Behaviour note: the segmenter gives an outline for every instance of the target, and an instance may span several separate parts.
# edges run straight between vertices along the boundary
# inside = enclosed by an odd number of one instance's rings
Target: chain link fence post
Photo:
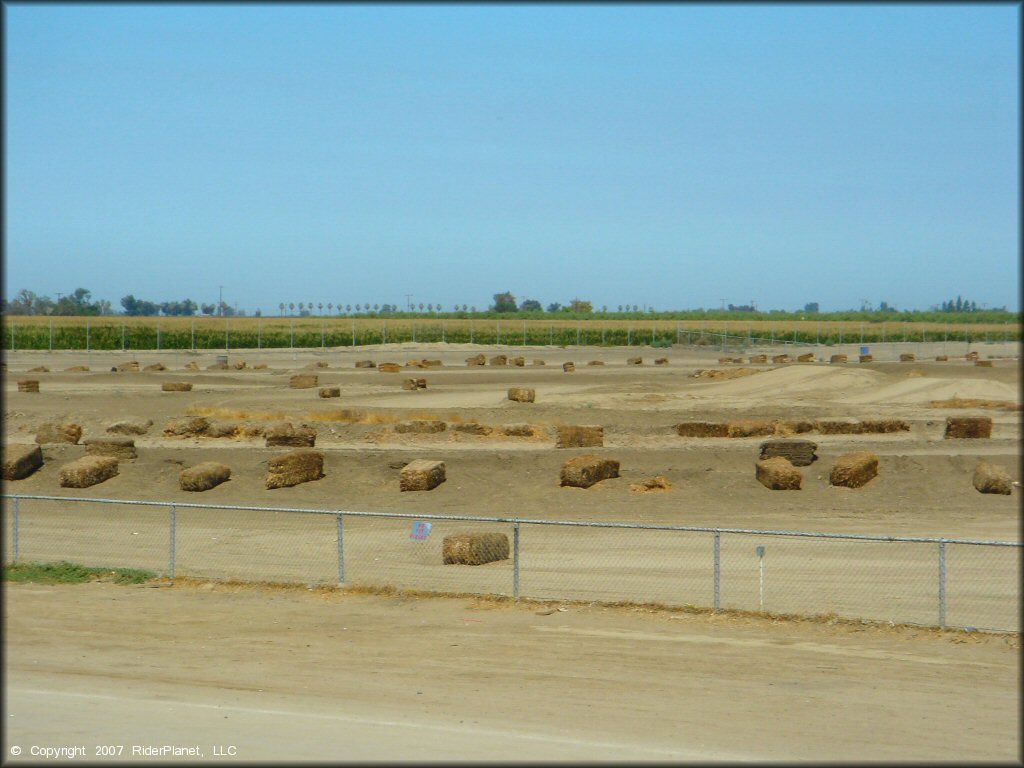
[[[173,580],[175,576],[176,540],[176,509],[175,505],[170,505],[169,534],[169,565],[168,570],[170,579]]]
[[[12,563],[16,563],[18,559],[19,545],[19,498],[15,497],[13,500],[12,511],[13,516],[12,535]]]
[[[518,521],[514,521],[513,526],[513,598],[519,600],[519,532],[520,530]]]
[[[340,586],[345,583],[345,567],[343,541],[343,515],[339,513],[337,516],[337,548],[338,570],[338,580]]]
[[[720,567],[721,563],[720,556],[720,532],[716,531],[713,536],[713,607],[716,612],[720,610]]]
[[[946,623],[946,573],[945,550],[945,542],[938,542],[938,564],[939,568],[938,577],[938,592],[939,612],[938,623],[940,628],[944,630]]]

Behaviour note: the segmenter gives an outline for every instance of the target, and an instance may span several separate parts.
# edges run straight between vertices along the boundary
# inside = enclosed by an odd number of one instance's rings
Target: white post
[[[765,563],[764,559],[765,555],[765,546],[757,546],[756,551],[759,561],[759,610],[764,613],[765,599]]]

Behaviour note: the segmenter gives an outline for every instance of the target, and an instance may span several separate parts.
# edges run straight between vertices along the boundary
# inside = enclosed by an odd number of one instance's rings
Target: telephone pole
[[[223,288],[222,284],[219,288],[218,314],[218,316],[223,316]]]

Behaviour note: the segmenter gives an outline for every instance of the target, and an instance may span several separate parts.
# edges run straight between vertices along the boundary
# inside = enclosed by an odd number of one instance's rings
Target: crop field
[[[1020,341],[1020,326],[1014,323],[868,322],[841,320],[550,319],[359,317],[228,317],[57,317],[25,316],[3,318],[4,349],[11,350],[145,350],[327,348],[392,343],[500,344],[530,346],[667,346],[679,344],[742,346],[751,342],[821,344],[951,341],[982,342]]]

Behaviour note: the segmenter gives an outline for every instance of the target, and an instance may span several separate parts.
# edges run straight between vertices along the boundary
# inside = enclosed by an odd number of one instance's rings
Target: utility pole
[[[411,299],[413,296],[413,294],[406,294],[407,304],[407,310],[411,311],[412,310],[412,306]]]
[[[223,316],[223,288],[222,284],[219,288],[218,314],[218,316]]]

